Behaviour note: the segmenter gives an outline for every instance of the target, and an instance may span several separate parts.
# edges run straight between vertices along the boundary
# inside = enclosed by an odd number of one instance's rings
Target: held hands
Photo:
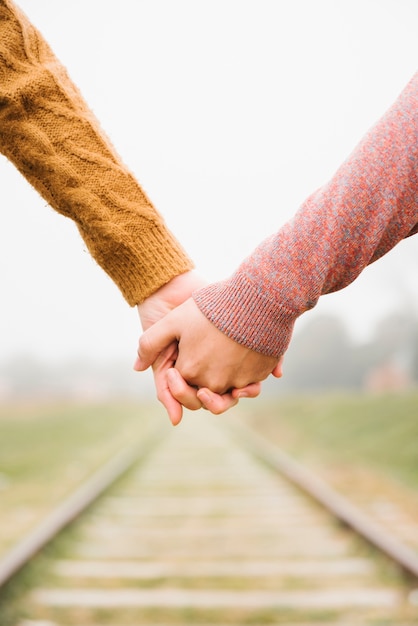
[[[138,355],[134,368],[140,372],[153,364],[159,398],[166,407],[173,422],[178,424],[178,411],[173,411],[169,396],[192,410],[203,406],[215,413],[221,413],[237,402],[240,397],[255,397],[260,391],[259,381],[263,380],[272,374],[277,377],[282,376],[282,360],[260,354],[237,343],[220,331],[200,312],[193,299],[189,298],[183,303],[153,325],[143,334],[139,342]],[[161,377],[156,378],[156,372],[165,372],[164,385]]]
[[[250,384],[241,389],[234,389],[220,393],[210,389],[202,389],[198,390],[193,386],[188,384],[177,369],[173,369],[179,359],[177,338],[173,336],[163,345],[159,342],[157,351],[146,352],[147,357],[146,362],[139,357],[134,366],[134,370],[141,371],[152,365],[156,389],[158,398],[166,408],[171,422],[175,425],[181,421],[182,415],[182,405],[192,410],[204,407],[214,413],[222,413],[236,404],[240,397],[256,397],[260,391],[260,383]],[[188,299],[193,291],[205,285],[205,281],[195,273],[191,271],[177,276],[137,306],[143,330],[147,331],[140,340],[140,344],[147,335],[164,316]],[[138,349],[138,355],[143,354]]]

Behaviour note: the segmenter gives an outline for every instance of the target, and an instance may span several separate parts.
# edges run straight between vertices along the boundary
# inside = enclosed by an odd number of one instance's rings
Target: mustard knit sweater
[[[42,36],[14,3],[9,0],[0,0],[0,150],[54,209],[74,220],[91,254],[117,285],[130,306],[139,303],[172,278],[192,268],[193,264],[177,241],[166,227],[163,220],[137,182],[123,163],[101,128],[95,117]]]

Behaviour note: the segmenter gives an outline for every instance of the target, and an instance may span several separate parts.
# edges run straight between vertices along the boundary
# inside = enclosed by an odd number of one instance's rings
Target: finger
[[[149,366],[145,366],[143,362],[138,356],[137,356],[133,366],[133,369],[138,372],[146,370]]]
[[[202,402],[197,398],[197,389],[187,384],[187,383],[176,369],[172,368],[166,371],[167,381],[169,390],[172,396],[185,407],[191,410],[197,410],[202,408]]]
[[[168,386],[167,381],[164,385],[155,375],[155,383],[157,390],[157,396],[159,400],[165,408],[168,414],[171,423],[175,426],[179,424],[182,418],[183,414],[183,409],[181,403],[176,400],[172,395]],[[164,377],[166,381],[166,377],[164,376]]]
[[[255,398],[260,394],[261,390],[261,383],[259,382],[250,384],[243,388],[233,389],[231,392],[232,397],[237,399],[244,398]]]
[[[143,333],[139,340],[137,352],[138,356],[133,367],[138,371],[143,371],[153,364],[161,352],[172,343],[177,341],[177,337],[173,323],[170,321],[169,314],[164,318],[156,323]]]
[[[213,392],[207,388],[202,388],[197,391],[197,396],[204,407],[212,413],[217,415],[223,413],[237,404],[238,404],[238,398],[234,398],[232,393],[225,393],[221,395]]]
[[[177,344],[173,343],[160,354],[153,365],[153,371],[156,390],[158,400],[163,404],[168,414],[170,421],[174,426],[180,423],[183,413],[182,405],[172,395],[168,386],[167,377],[166,375],[169,368],[173,366],[177,357]]]
[[[284,356],[282,356],[279,360],[279,361],[275,367],[272,371],[272,375],[278,378],[281,378],[283,375],[283,368]]]

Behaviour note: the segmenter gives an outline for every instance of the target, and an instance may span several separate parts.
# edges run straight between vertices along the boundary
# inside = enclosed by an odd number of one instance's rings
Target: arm
[[[10,0],[0,0],[0,152],[4,154],[52,207],[75,222],[91,254],[116,284],[129,304],[142,306],[140,313],[144,328],[191,295],[192,291],[204,283],[189,270],[194,266],[138,183],[123,163],[65,70],[44,39],[27,18]],[[161,400],[173,421],[180,420],[182,408],[166,388]],[[201,407],[195,392],[181,381],[183,403],[191,408]],[[227,394],[223,397],[214,396],[214,401],[226,408],[237,402]],[[161,366],[154,369],[156,380],[165,380],[165,369]]]
[[[233,385],[262,380],[268,368],[267,357],[278,360],[288,348],[296,318],[314,306],[321,295],[343,288],[355,279],[367,265],[382,256],[401,240],[417,231],[418,215],[418,73],[407,86],[395,104],[368,134],[328,183],[309,198],[290,222],[260,245],[241,265],[232,277],[225,281],[204,287],[194,294],[195,307],[189,306],[187,313],[180,318],[173,313],[148,332],[140,343],[138,366],[143,369],[151,363],[162,346],[176,336],[181,351],[175,365],[185,377],[200,386],[208,385],[213,389],[224,380]],[[237,345],[241,348],[239,358],[250,363],[242,379],[243,370],[238,366]],[[198,330],[191,335],[192,327]]]
[[[307,199],[293,219],[274,235],[261,244],[229,280],[206,287],[196,293],[194,299],[201,312],[220,330],[239,343],[260,353],[277,357],[283,355],[289,344],[295,320],[304,312],[314,307],[321,295],[344,288],[355,279],[368,264],[378,259],[404,238],[416,232],[418,223],[418,73],[409,83],[393,106],[367,135],[328,183]]]
[[[162,218],[116,152],[101,128],[97,120],[40,33],[33,27],[26,17],[10,0],[0,0],[0,151],[8,158],[54,209],[74,220],[91,254],[117,285],[130,305],[138,304],[175,276],[192,269],[193,264],[177,241],[166,227]]]

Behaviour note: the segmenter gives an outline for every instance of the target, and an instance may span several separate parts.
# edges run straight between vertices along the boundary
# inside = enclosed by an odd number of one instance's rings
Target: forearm
[[[118,286],[130,305],[137,304],[174,277],[190,269],[193,265],[133,176],[122,162],[91,111],[42,36],[12,2],[0,0],[0,151],[12,162],[53,208],[75,221],[91,254]]]
[[[408,85],[392,108],[366,136],[346,162],[340,168],[330,182],[308,198],[294,218],[277,233],[261,244],[229,280],[205,288],[195,294],[195,300],[201,311],[222,331],[236,341],[258,352],[278,357],[284,353],[290,341],[294,323],[298,316],[315,305],[321,295],[343,288],[355,279],[368,264],[380,257],[415,230],[418,220],[418,74]]]

